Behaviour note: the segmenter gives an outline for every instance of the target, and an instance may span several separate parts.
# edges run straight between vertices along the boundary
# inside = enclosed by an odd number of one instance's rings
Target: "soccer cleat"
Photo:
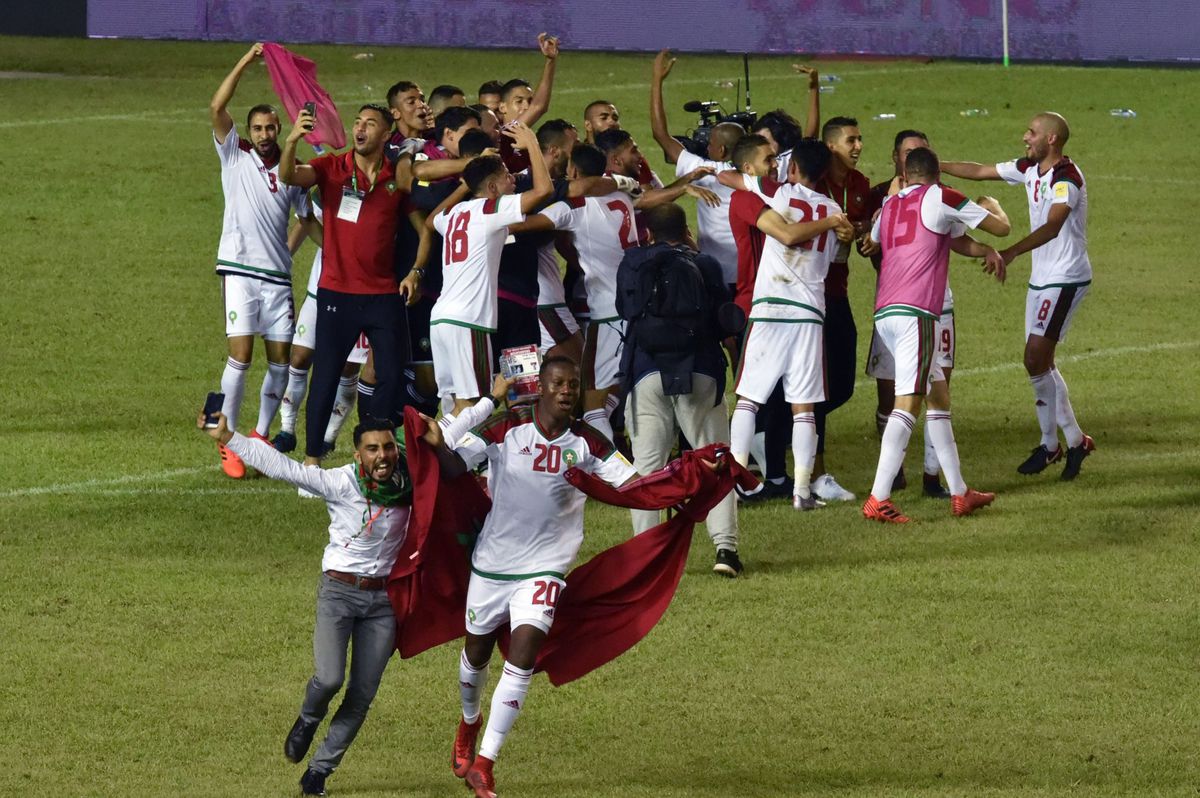
[[[274,448],[281,453],[287,453],[293,451],[297,445],[297,439],[294,433],[284,431],[280,431],[271,441]]]
[[[244,478],[246,471],[245,465],[241,458],[223,444],[217,443],[221,461],[221,467],[224,473],[231,478],[236,479]]]
[[[326,796],[325,783],[328,773],[321,772],[310,768],[303,774],[299,782],[301,789],[301,794],[308,796]]]
[[[812,495],[805,497],[797,495],[793,495],[792,500],[792,505],[793,509],[801,511],[808,511],[827,506],[825,502],[818,499]]]
[[[493,761],[481,755],[476,757],[474,762],[465,777],[467,788],[473,790],[476,798],[497,798],[493,772]]]
[[[741,486],[735,483],[734,488],[737,498],[738,503],[745,504],[753,504],[765,501],[770,498],[766,482],[761,482],[758,486],[752,490],[748,491],[742,489]]]
[[[893,481],[892,491],[895,492],[905,489],[907,486],[907,480],[902,466]]]
[[[1075,479],[1079,474],[1082,462],[1095,448],[1094,440],[1089,436],[1085,434],[1080,444],[1067,450],[1066,457],[1066,462],[1060,478],[1063,481],[1070,481]]]
[[[825,473],[812,482],[811,491],[819,498],[826,501],[855,501],[856,495],[839,485],[831,474]]]
[[[862,509],[863,514],[866,519],[889,523],[900,524],[907,523],[911,520],[901,513],[889,499],[880,501],[870,494]]]
[[[955,495],[951,497],[951,508],[953,516],[960,517],[969,515],[977,509],[991,504],[995,497],[995,493],[983,492],[968,488],[963,495]]]
[[[950,499],[951,495],[947,488],[941,485],[940,481],[937,475],[924,474],[923,483],[923,492],[926,497],[940,499]]]
[[[309,748],[319,724],[318,722],[306,723],[302,717],[298,717],[285,739],[284,748],[285,758],[294,763],[298,763],[303,759]]]
[[[482,717],[478,717],[474,723],[468,724],[464,719],[460,719],[452,751],[452,768],[455,776],[464,779],[476,758],[475,749],[477,737],[482,725]]]
[[[718,548],[716,556],[716,560],[713,569],[714,573],[730,578],[735,578],[740,575],[743,570],[743,566],[736,551],[726,548]]]
[[[791,477],[785,476],[784,481],[776,482],[769,480],[763,480],[763,495],[767,499],[791,498],[794,481]]]
[[[1049,465],[1058,461],[1063,455],[1061,444],[1051,453],[1046,446],[1041,444],[1032,450],[1031,455],[1017,468],[1018,474],[1031,475],[1039,473]]]
[[[268,445],[273,447],[272,441],[264,435],[258,433],[257,428],[251,431],[249,438],[257,440],[264,442]]]

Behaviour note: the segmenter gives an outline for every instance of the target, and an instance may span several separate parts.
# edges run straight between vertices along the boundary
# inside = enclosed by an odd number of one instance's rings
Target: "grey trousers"
[[[361,727],[394,649],[396,621],[386,590],[367,591],[333,580],[322,573],[319,585],[313,645],[316,672],[308,684],[300,715],[305,722],[320,722],[325,716],[331,701],[343,685],[349,642],[353,641],[350,675],[344,697],[330,724],[326,735],[307,766],[327,774],[336,768]]]
[[[646,475],[666,465],[679,430],[696,449],[717,442],[728,443],[730,438],[729,420],[723,398],[716,395],[716,381],[710,377],[693,372],[693,391],[688,395],[664,396],[660,376],[656,371],[646,375],[636,384],[626,405],[626,430],[630,436],[634,465],[640,474]],[[726,548],[736,551],[738,547],[735,494],[731,491],[709,514],[706,523],[709,536],[717,548]],[[657,511],[631,510],[635,534],[639,534],[660,523]]]

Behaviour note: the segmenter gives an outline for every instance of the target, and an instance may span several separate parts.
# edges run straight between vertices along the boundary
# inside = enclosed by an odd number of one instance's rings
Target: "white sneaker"
[[[838,484],[831,474],[825,473],[811,483],[811,491],[819,498],[826,501],[854,501],[857,496]]]

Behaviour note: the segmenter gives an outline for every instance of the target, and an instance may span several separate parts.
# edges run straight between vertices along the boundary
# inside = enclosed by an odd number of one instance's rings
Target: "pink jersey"
[[[891,315],[921,315],[937,318],[942,310],[946,287],[951,240],[978,226],[988,216],[987,211],[955,190],[938,184],[910,186],[885,201],[871,235],[882,247],[882,260],[877,287],[876,318]]]

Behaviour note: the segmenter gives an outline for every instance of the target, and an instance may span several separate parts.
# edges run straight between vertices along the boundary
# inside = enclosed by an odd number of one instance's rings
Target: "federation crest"
[[[393,180],[386,183],[385,187],[389,194],[393,194],[397,188],[396,182]]]
[[[232,310],[228,313],[229,320],[232,322],[236,322],[238,315],[236,311]]]
[[[565,449],[562,455],[562,459],[568,469],[575,466],[578,460],[578,454],[572,449]]]

